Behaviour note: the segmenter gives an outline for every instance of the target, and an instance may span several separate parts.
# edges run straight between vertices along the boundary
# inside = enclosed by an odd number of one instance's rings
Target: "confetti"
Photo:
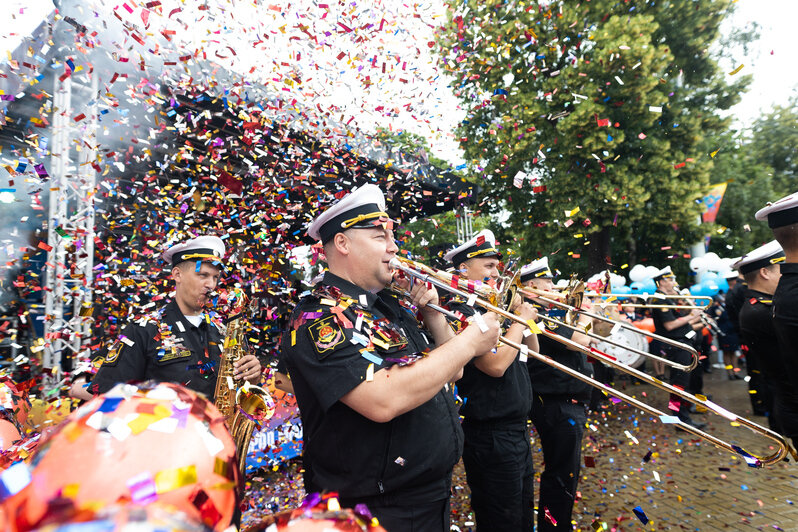
[[[550,511],[548,507],[544,508],[544,514],[545,520],[551,524],[551,525],[556,527],[557,525],[557,521],[553,516]]]
[[[648,524],[649,520],[642,508],[642,507],[638,506],[633,509],[633,511],[637,517],[644,525]]]

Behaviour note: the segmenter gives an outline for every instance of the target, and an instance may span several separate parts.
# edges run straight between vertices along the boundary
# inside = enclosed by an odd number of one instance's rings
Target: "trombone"
[[[720,439],[621,392],[556,361],[547,356],[529,349],[525,344],[519,344],[501,336],[500,341],[506,345],[518,349],[520,353],[534,358],[607,393],[651,415],[659,417],[663,423],[670,423],[727,451],[740,455],[750,467],[760,467],[778,462],[790,455],[798,461],[798,454],[782,435],[745,418],[739,416],[704,398],[686,392],[619,362],[612,357],[592,347],[587,347],[550,332],[548,336],[572,349],[582,352],[615,368],[696,405],[701,406],[730,421],[735,422],[773,441],[778,447],[769,455],[762,457],[751,454],[741,447]],[[390,263],[392,268],[421,281],[468,299],[469,303],[478,305],[486,310],[494,312],[510,320],[529,326],[526,320],[495,305],[491,302],[479,297],[479,293],[462,290],[454,285],[459,283],[451,275],[410,260],[396,257]],[[457,315],[437,305],[427,304],[430,308],[458,320]],[[469,282],[473,287],[477,284]]]
[[[620,305],[636,308],[656,308],[679,309],[705,309],[712,304],[713,298],[709,296],[679,295],[669,295],[658,293],[651,294],[647,293],[637,294],[627,294],[591,292],[586,292],[585,296],[607,298],[611,300],[604,303],[597,303],[600,305],[613,302],[614,303],[613,299],[629,298],[632,297],[643,299],[645,303],[626,304],[622,302],[618,301]],[[659,300],[673,300],[676,299],[694,300],[695,304],[691,305],[687,304],[679,304],[655,303]],[[707,300],[707,304],[698,303],[699,300]],[[648,302],[649,299],[654,300],[653,304]]]
[[[697,309],[701,310],[707,308],[703,306],[693,305],[673,305],[665,304],[625,303],[618,301],[606,301],[608,302],[594,303],[603,308],[610,304],[616,304],[630,308],[646,308],[650,309],[654,308],[669,309]],[[631,297],[640,297],[634,295]]]
[[[606,337],[549,316],[540,315],[540,318],[549,323],[554,323],[584,334],[591,338],[631,351],[638,355],[656,360],[675,369],[688,372],[693,370],[698,365],[698,354],[695,348],[687,344],[659,335],[639,329],[630,324],[608,318],[599,314],[589,312],[555,300],[565,294],[548,292],[521,286],[516,275],[503,286],[505,292],[500,292],[485,283],[478,281],[468,281],[459,279],[456,275],[440,271],[417,262],[407,259],[396,257],[397,261],[414,270],[439,278],[443,277],[449,284],[442,288],[447,289],[455,287],[470,292],[457,294],[469,301],[478,295],[483,295],[496,309],[506,295],[513,297],[516,292],[528,297],[534,297],[546,302],[560,307],[572,313],[581,313],[595,319],[609,323],[616,327],[626,328],[638,334],[650,337],[688,352],[691,356],[691,363],[687,365],[680,364],[649,352],[633,348]],[[548,336],[557,335],[543,328],[542,333]]]
[[[581,313],[594,319],[613,324],[613,327],[621,327],[686,351],[691,355],[691,363],[687,365],[679,364],[651,353],[632,348],[615,342],[608,338],[582,330],[566,323],[544,316],[542,318],[564,325],[569,328],[585,333],[590,337],[631,351],[639,355],[654,359],[676,369],[687,372],[691,371],[698,365],[698,354],[695,348],[687,344],[647,331],[638,328],[626,322],[615,320],[599,314],[580,309],[556,299],[564,296],[565,294],[550,292],[528,287],[517,286],[516,292],[526,297],[535,298],[573,313]]]

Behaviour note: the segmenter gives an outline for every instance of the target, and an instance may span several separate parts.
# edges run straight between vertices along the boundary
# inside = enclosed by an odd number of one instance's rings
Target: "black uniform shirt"
[[[122,331],[117,341],[109,350],[89,388],[91,393],[104,393],[120,382],[152,380],[178,383],[203,394],[213,401],[216,383],[216,372],[223,343],[223,336],[220,330],[221,325],[217,317],[205,313],[199,327],[193,326],[183,315],[175,301],[171,301],[160,310],[126,326]]]
[[[773,385],[780,397],[792,390],[789,376],[781,356],[772,314],[773,310],[772,296],[749,288],[745,291],[742,308],[739,313],[739,323],[741,334],[741,339],[746,348],[761,362],[767,382]]]
[[[733,288],[726,293],[724,304],[730,320],[738,336],[740,332],[739,325],[739,314],[745,299],[745,294],[748,288],[748,287],[744,280],[739,279]]]
[[[463,377],[457,382],[458,392],[465,400],[460,410],[466,421],[484,422],[489,421],[525,422],[532,404],[532,389],[525,363],[517,356],[506,370],[502,377],[493,377],[484,373],[475,366],[473,358],[464,368]],[[459,300],[452,300],[447,305],[448,309],[471,317],[475,312],[474,308]],[[495,356],[490,353],[483,356]]]
[[[452,391],[444,388],[424,404],[385,423],[371,421],[340,401],[343,396],[367,380],[371,365],[375,373],[397,364],[409,363],[432,346],[410,311],[401,306],[396,296],[388,291],[373,294],[326,271],[323,279],[310,295],[302,299],[292,314],[291,322],[282,340],[281,353],[291,378],[304,426],[304,443],[303,456],[308,492],[326,490],[338,492],[342,498],[355,499],[381,495],[409,504],[442,500],[449,496],[452,470],[462,453],[463,435]]]
[[[656,334],[667,337],[667,338],[684,342],[689,340],[692,344],[692,339],[695,335],[694,331],[691,325],[686,323],[683,325],[669,331],[664,326],[664,324],[683,317],[686,313],[680,312],[680,309],[667,309],[654,307],[652,310],[652,317],[654,322]],[[677,305],[676,301],[666,297],[666,299],[659,299],[655,300],[657,305]]]
[[[534,393],[543,397],[548,396],[556,396],[585,402],[589,400],[592,390],[592,386],[530,356],[527,362],[527,369]],[[565,345],[544,335],[538,335],[540,353],[585,375],[592,376],[592,367],[584,353],[568,349]],[[569,340],[575,332],[571,329],[544,319],[543,323],[548,330]],[[551,311],[534,301],[535,307],[540,315],[546,314],[561,321],[565,318],[556,311]]]
[[[793,381],[793,385],[798,387],[798,263],[781,263],[781,277],[773,297],[774,323],[780,346],[782,356]]]

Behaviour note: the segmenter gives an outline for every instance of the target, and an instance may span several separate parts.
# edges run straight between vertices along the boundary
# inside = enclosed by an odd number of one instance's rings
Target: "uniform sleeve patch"
[[[108,351],[102,363],[103,364],[111,365],[117,362],[119,356],[121,351],[125,345],[122,341],[117,341]]]
[[[323,358],[333,352],[334,348],[345,341],[345,334],[341,327],[337,322],[334,315],[332,315],[311,324],[308,329],[311,339],[318,354]]]
[[[170,351],[163,352],[163,355],[158,357],[157,362],[159,363],[163,363],[177,359],[188,358],[192,357],[192,352],[187,349],[182,349],[174,348]]]

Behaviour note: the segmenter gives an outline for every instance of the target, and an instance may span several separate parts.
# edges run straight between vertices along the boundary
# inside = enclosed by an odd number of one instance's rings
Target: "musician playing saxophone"
[[[215,312],[206,310],[220,278],[225,248],[223,241],[215,236],[201,236],[173,246],[163,253],[162,257],[170,266],[175,289],[174,299],[162,307],[132,321],[123,329],[116,342],[108,351],[88,389],[91,394],[105,393],[117,383],[150,380],[179,383],[212,399],[216,385],[218,364],[223,344],[220,318]],[[234,378],[257,383],[261,375],[261,364],[253,354],[246,354],[234,364]]]

